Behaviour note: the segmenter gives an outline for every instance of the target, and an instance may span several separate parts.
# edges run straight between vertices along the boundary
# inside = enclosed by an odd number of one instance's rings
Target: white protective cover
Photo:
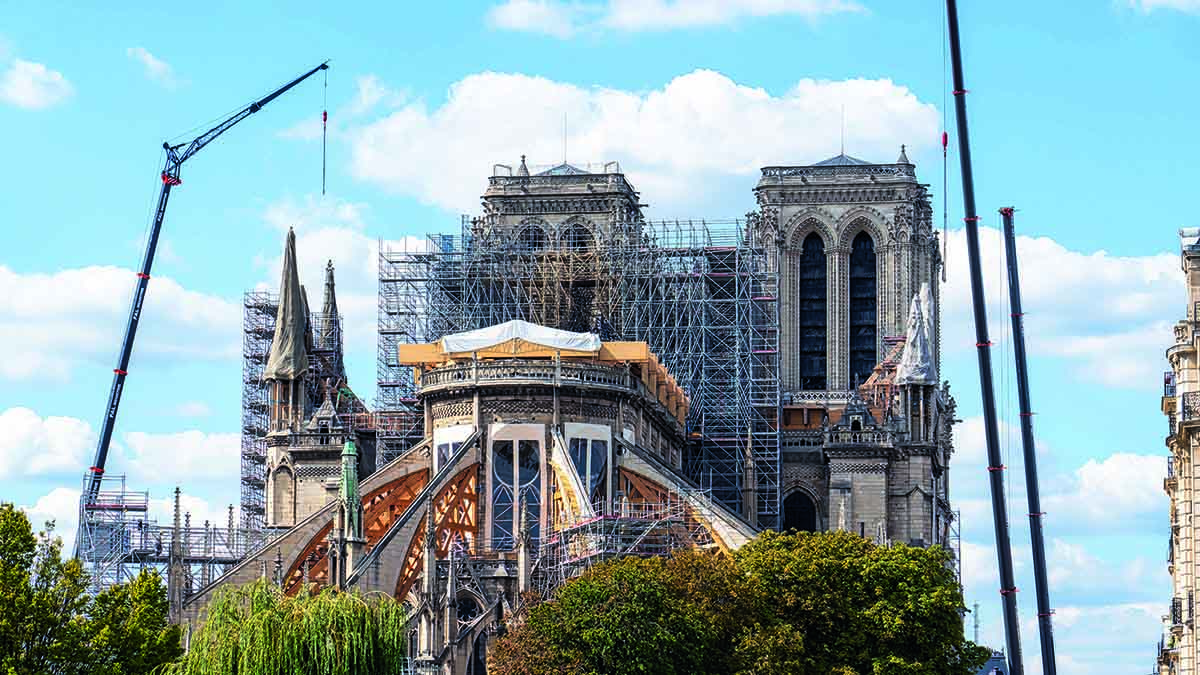
[[[907,384],[932,385],[937,383],[937,376],[926,330],[929,325],[922,310],[921,293],[912,298],[907,326],[907,338],[896,373],[895,382],[901,385]]]
[[[471,352],[499,345],[512,340],[517,339],[554,349],[591,352],[597,352],[601,346],[601,339],[595,333],[578,333],[550,328],[520,320],[514,320],[508,322],[480,329],[443,336],[441,341],[443,351],[447,353]]]

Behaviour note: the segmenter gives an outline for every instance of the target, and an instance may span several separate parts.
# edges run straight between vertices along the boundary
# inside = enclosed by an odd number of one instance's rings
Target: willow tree
[[[180,661],[168,667],[163,673],[178,675],[323,675],[395,673],[405,659],[405,613],[401,605],[390,597],[366,598],[358,594],[341,592],[331,589],[289,597],[264,579],[244,586],[224,588],[207,608],[207,617],[191,638],[188,651]]]

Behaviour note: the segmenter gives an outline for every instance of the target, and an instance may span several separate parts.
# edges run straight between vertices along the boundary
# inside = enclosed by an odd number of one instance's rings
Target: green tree
[[[940,548],[919,548],[902,545],[881,546],[848,532],[781,534],[767,531],[734,554],[739,567],[768,592],[779,622],[804,637],[805,644],[798,672],[810,673],[905,674],[970,675],[987,659],[988,651],[965,640],[962,617],[964,606],[961,590],[948,564],[948,552]]]
[[[191,638],[188,651],[181,660],[165,668],[163,673],[183,675],[269,675],[317,675],[394,673],[405,658],[405,612],[400,604],[386,596],[369,599],[328,588],[317,593],[302,593],[295,597],[287,597],[273,584],[260,580],[241,587],[230,586],[221,590],[207,609],[207,617]]]
[[[86,593],[87,577],[77,560],[62,561],[60,539],[53,536],[53,521],[35,536],[25,514],[10,504],[1,504],[0,510],[0,614],[0,669],[16,674],[53,672],[58,673],[88,672],[87,651],[84,639],[88,598]]]
[[[725,647],[742,631],[743,622],[754,620],[760,600],[728,557],[701,552],[681,552],[669,558],[644,558],[628,557],[598,565],[561,588],[553,600],[534,606],[518,625],[499,640],[491,657],[491,671],[504,675],[536,675],[542,673],[710,673],[728,672],[736,655]]]
[[[625,558],[600,565],[560,588],[552,599],[527,609],[510,631],[499,639],[490,657],[490,671],[499,675],[547,675],[551,673],[686,673],[854,675],[970,675],[987,658],[987,651],[965,640],[961,616],[963,600],[944,550],[902,546],[882,547],[851,533],[787,534],[765,532],[731,556],[685,551],[668,558]]]
[[[168,623],[168,604],[166,590],[158,573],[144,569],[137,577],[126,583],[116,585],[98,594],[91,603],[85,628],[91,672],[100,675],[129,675],[150,673],[160,665],[174,661],[182,654],[180,628]]]
[[[93,598],[87,594],[88,579],[78,559],[62,560],[60,539],[53,536],[53,521],[35,536],[26,514],[9,504],[0,504],[0,671],[8,675],[96,673],[103,675],[143,675],[176,658],[181,653],[178,628],[167,625],[167,597],[159,576],[148,571],[128,583],[116,585]]]

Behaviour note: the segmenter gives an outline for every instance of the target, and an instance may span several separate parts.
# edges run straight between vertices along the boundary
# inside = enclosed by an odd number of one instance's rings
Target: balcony
[[[1165,491],[1170,495],[1177,486],[1177,480],[1175,472],[1175,465],[1174,456],[1167,457],[1167,470],[1163,485]]]
[[[1179,422],[1186,424],[1200,421],[1200,392],[1188,392],[1179,397],[1178,416]]]

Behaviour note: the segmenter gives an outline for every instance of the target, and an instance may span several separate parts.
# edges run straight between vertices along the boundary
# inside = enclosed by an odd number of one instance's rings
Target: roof
[[[816,163],[812,166],[834,166],[857,165],[870,165],[873,163],[848,156],[843,153],[825,160]]]
[[[588,172],[573,166],[564,162],[563,163],[541,172],[535,175],[544,176],[557,176],[580,175],[586,175]]]
[[[276,325],[267,363],[262,374],[262,380],[298,380],[308,369],[306,346],[306,304],[297,271],[294,230],[289,229],[286,240],[282,266]]]

